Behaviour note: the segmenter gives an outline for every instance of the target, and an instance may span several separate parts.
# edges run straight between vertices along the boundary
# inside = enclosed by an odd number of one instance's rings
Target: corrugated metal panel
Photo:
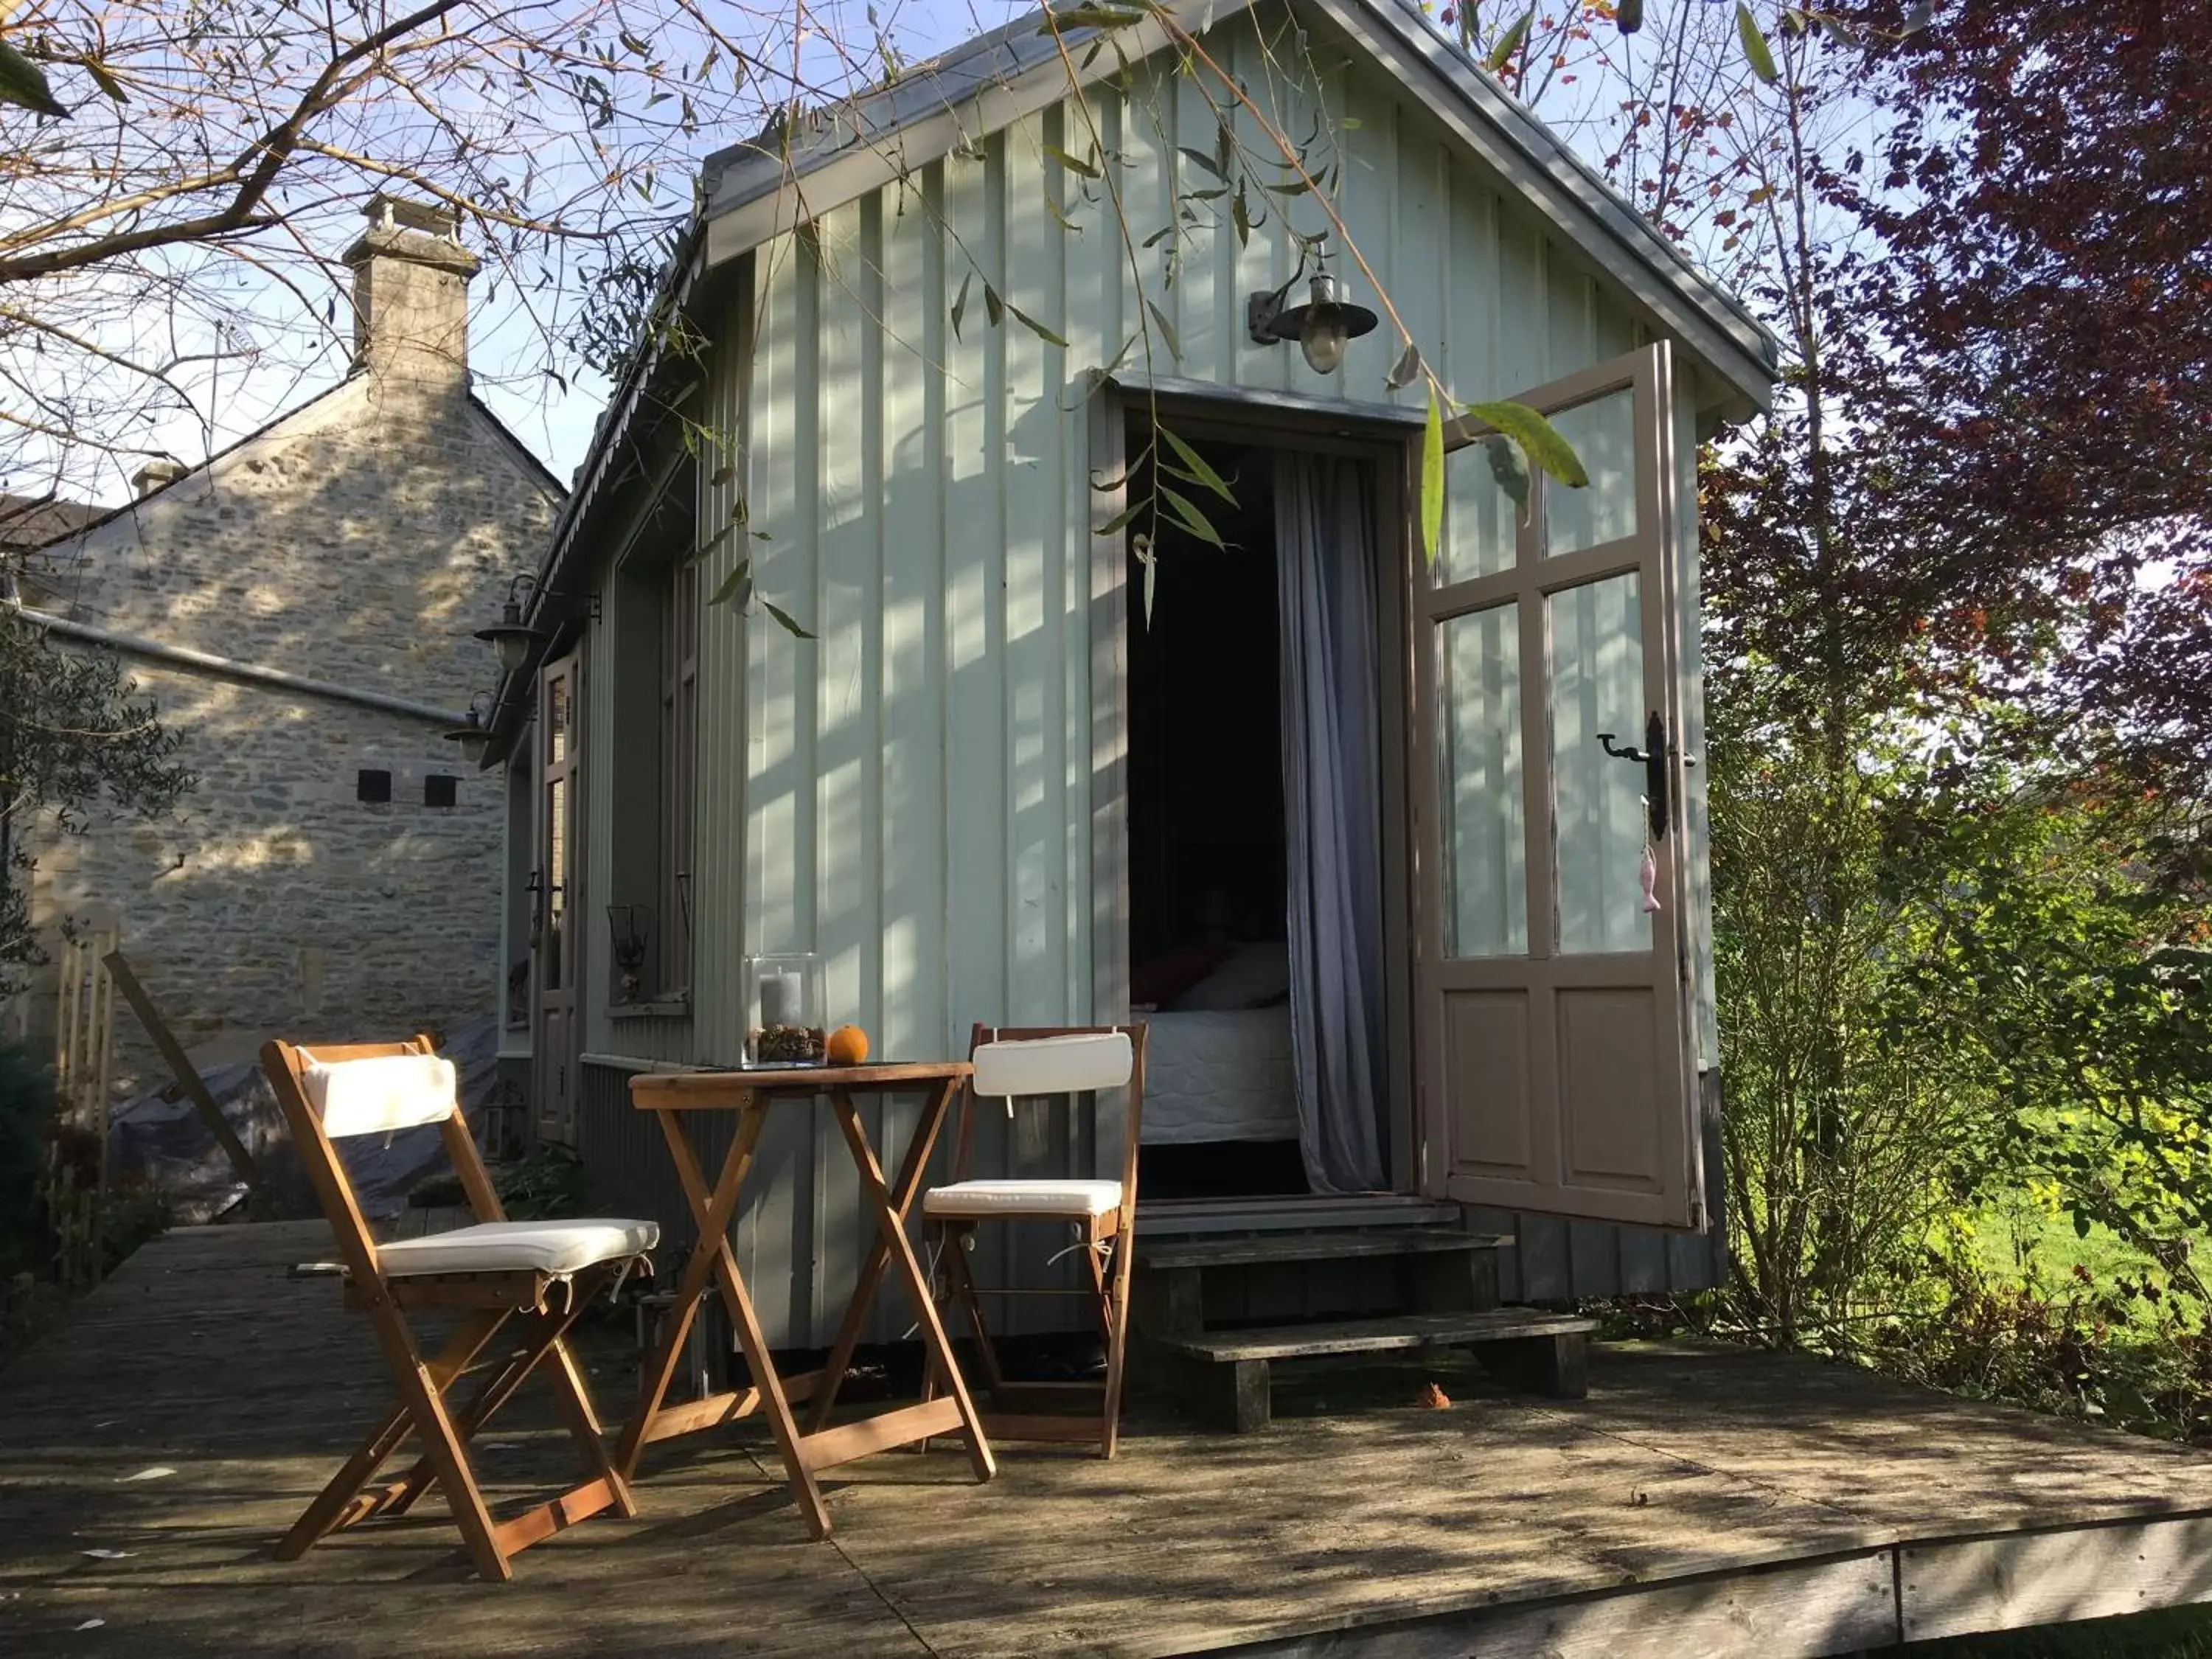
[[[694,1017],[686,1024],[609,1023],[595,955],[590,1048],[662,1060],[727,1060],[742,1045],[738,966],[746,951],[813,948],[825,956],[833,1009],[866,1025],[887,1054],[961,1052],[972,1020],[1056,1024],[1090,1018],[1093,1003],[1091,371],[1116,360],[1146,299],[1170,318],[1181,356],[1130,352],[1124,368],[1370,402],[1382,398],[1387,335],[1358,346],[1344,374],[1315,376],[1294,348],[1253,346],[1242,328],[1245,295],[1283,282],[1295,261],[1279,205],[1243,246],[1227,225],[1190,227],[1144,253],[1145,295],[1133,292],[1125,240],[1052,151],[1108,155],[1137,239],[1172,221],[1171,170],[1202,184],[1177,149],[1214,149],[1216,114],[1193,82],[1164,76],[1126,103],[1106,89],[1065,103],[754,252],[715,329],[713,420],[744,429],[750,532],[728,538],[702,574],[711,591],[738,556],[755,559],[762,592],[814,628],[819,642],[793,641],[766,618],[710,610],[702,650]],[[1552,380],[1638,343],[1621,291],[1544,239],[1534,219],[1459,161],[1432,119],[1376,75],[1332,75],[1321,106],[1346,146],[1342,202],[1354,236],[1443,377],[1465,398],[1499,394]],[[828,1342],[861,1246],[851,1170],[830,1122],[793,1117],[774,1131],[738,1239],[765,1324],[779,1342]],[[1631,1282],[1686,1282],[1667,1246],[1603,1227],[1528,1219],[1520,1224],[1525,1294],[1601,1293]],[[1088,1127],[991,1116],[980,1156],[1018,1170],[1078,1172],[1090,1164]],[[585,1107],[592,1158],[665,1159],[596,1085]],[[1255,28],[1240,21],[1208,39],[1254,87],[1273,80]],[[705,485],[708,532],[727,521],[738,481]],[[1278,88],[1283,129],[1303,135],[1315,114]],[[1286,210],[1302,230],[1324,228],[1319,207],[1302,198]],[[910,1107],[871,1127],[902,1143]],[[615,666],[593,663],[595,711]],[[1069,343],[1059,347],[1016,319],[1015,308]],[[592,858],[607,847],[595,791]],[[994,327],[985,286],[1009,307]]]

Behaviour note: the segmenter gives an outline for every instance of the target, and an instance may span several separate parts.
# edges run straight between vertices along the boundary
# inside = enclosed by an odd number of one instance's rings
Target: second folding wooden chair
[[[975,1340],[981,1378],[993,1407],[982,1413],[985,1432],[994,1439],[1094,1443],[1107,1459],[1116,1450],[1127,1346],[1146,1027],[1139,1024],[1115,1028],[975,1028],[971,1041],[973,1074],[964,1098],[952,1182],[926,1192],[921,1209],[935,1232],[945,1288],[962,1309]],[[983,1310],[982,1294],[1020,1295],[1022,1290],[979,1285],[968,1259],[978,1227],[987,1222],[1066,1222],[1082,1261],[1105,1352],[1105,1373],[1099,1382],[1020,1382],[1006,1379]],[[1052,1096],[1073,1100],[1113,1089],[1126,1089],[1125,1132],[1118,1179],[969,1179],[978,1112],[985,1101],[1011,1109],[1015,1100]]]
[[[581,1520],[610,1509],[634,1516],[632,1497],[611,1461],[566,1334],[595,1295],[639,1267],[659,1239],[656,1223],[626,1219],[508,1221],[459,1107],[455,1069],[423,1036],[407,1042],[301,1048],[276,1041],[261,1055],[304,1166],[337,1240],[348,1306],[366,1314],[400,1396],[279,1544],[278,1559],[295,1559],[331,1533],[374,1516],[404,1514],[434,1481],[446,1498],[477,1571],[484,1579],[509,1579],[513,1555]],[[373,1237],[333,1143],[339,1139],[435,1123],[478,1223],[468,1227],[380,1246]],[[532,1372],[544,1368],[588,1478],[559,1497],[503,1522],[493,1521],[468,1458],[467,1443]],[[459,1327],[434,1357],[425,1358],[406,1316],[417,1309],[459,1312]],[[473,1395],[456,1409],[449,1395],[468,1367],[511,1324],[503,1357],[491,1364]],[[420,1443],[419,1460],[399,1479],[374,1488],[369,1484],[411,1435]]]

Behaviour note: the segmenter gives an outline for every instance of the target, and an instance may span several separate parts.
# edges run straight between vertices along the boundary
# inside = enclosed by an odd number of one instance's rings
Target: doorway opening
[[[1140,1170],[1147,1202],[1255,1200],[1381,1193],[1389,1188],[1381,787],[1383,674],[1374,469],[1364,460],[1280,447],[1204,426],[1185,434],[1204,465],[1171,459],[1158,482],[1202,511],[1216,535],[1193,527],[1176,504],[1132,526],[1128,547],[1128,927],[1131,1002],[1150,1027]],[[1129,488],[1145,500],[1156,487],[1150,462],[1140,462]],[[1211,469],[1234,501],[1190,476]],[[1146,454],[1149,431],[1131,430],[1131,453]],[[1138,555],[1139,536],[1152,537],[1152,568]]]
[[[1148,1200],[1305,1194],[1310,1189],[1300,1153],[1292,1079],[1286,889],[1287,841],[1282,772],[1279,591],[1274,533],[1273,454],[1266,449],[1200,442],[1194,446],[1235,493],[1235,505],[1173,477],[1162,481],[1197,503],[1226,545],[1218,547],[1163,512],[1158,523],[1133,526],[1128,558],[1129,939],[1132,1010],[1150,1025],[1139,1188]],[[1152,614],[1145,617],[1146,571],[1133,548],[1139,534],[1155,535]],[[1129,483],[1139,497],[1154,488],[1148,464]],[[1130,453],[1139,453],[1146,435],[1133,428]]]

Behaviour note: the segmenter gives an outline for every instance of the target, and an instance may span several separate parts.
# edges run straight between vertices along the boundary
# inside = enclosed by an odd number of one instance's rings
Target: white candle
[[[769,1029],[793,1023],[799,996],[798,974],[780,969],[764,974],[760,982],[761,1021],[763,1027]]]

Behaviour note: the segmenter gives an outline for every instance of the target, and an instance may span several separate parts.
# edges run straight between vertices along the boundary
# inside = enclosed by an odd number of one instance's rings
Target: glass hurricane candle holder
[[[777,1069],[823,1066],[827,1030],[823,960],[812,952],[750,956],[744,960],[743,981],[748,1022],[744,1060],[747,1068]]]

